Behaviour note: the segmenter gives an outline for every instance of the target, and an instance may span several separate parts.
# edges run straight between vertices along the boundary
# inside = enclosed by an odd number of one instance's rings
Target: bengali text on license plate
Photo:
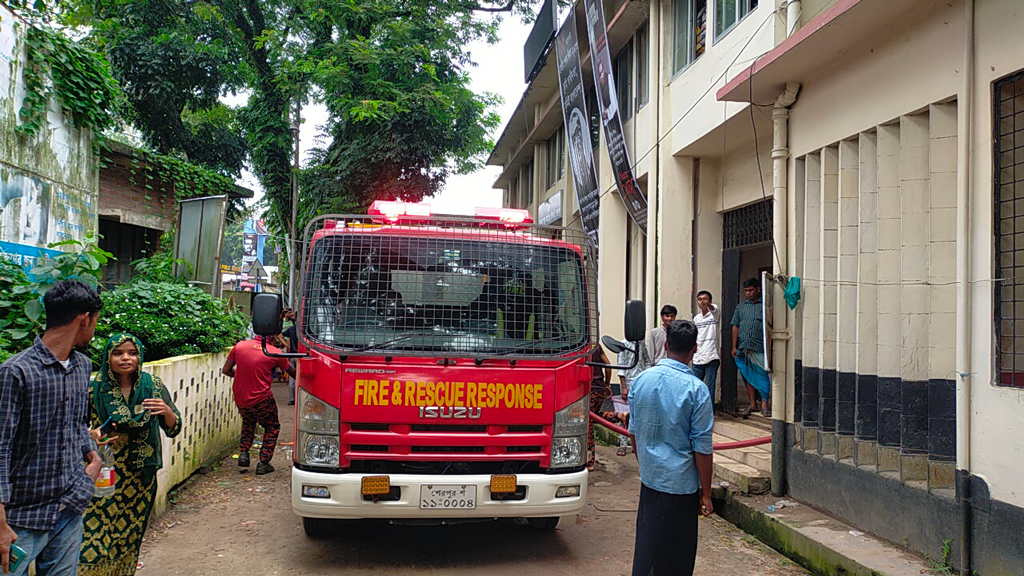
[[[476,485],[422,485],[421,490],[421,500],[420,505],[421,509],[476,509]]]

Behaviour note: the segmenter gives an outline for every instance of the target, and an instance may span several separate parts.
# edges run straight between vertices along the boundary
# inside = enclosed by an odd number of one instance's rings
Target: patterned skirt
[[[79,561],[78,576],[130,576],[135,574],[139,552],[147,524],[155,501],[157,482],[155,470],[127,470],[119,459],[116,493],[106,498],[94,498],[84,515],[83,524],[84,537]]]

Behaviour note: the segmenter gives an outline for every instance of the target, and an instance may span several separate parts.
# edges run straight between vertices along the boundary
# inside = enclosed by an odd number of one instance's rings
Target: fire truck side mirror
[[[280,294],[261,293],[255,296],[252,311],[252,323],[254,333],[261,336],[274,336],[281,333],[282,325],[283,299]]]
[[[645,341],[646,329],[646,309],[643,300],[628,300],[626,303],[624,317],[624,335],[626,340],[630,342]]]

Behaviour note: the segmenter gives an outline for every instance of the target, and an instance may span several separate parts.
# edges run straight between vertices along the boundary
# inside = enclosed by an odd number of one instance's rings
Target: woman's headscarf
[[[128,452],[124,462],[130,469],[154,472],[162,466],[162,453],[158,428],[163,424],[162,418],[152,417],[148,410],[142,409],[142,401],[151,398],[161,398],[179,415],[161,381],[142,370],[144,359],[144,347],[140,340],[129,334],[119,333],[110,337],[104,349],[100,369],[91,384],[93,401],[98,419],[101,424],[109,419],[115,435],[126,437],[115,444],[117,452],[127,448]],[[110,356],[115,348],[130,340],[138,349],[138,365],[131,377],[134,384],[128,399],[123,396],[117,377],[110,365]],[[165,429],[168,436],[173,438],[180,430],[180,415],[173,429]]]

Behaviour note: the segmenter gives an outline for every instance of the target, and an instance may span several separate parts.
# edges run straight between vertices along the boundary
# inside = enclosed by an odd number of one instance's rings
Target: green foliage
[[[160,250],[149,256],[134,261],[130,263],[136,272],[129,283],[140,283],[144,282],[157,283],[186,284],[193,271],[191,264],[183,259],[176,259],[170,251]],[[180,269],[189,271],[187,275],[175,275],[174,270],[176,264]]]
[[[0,258],[0,362],[11,355],[30,346],[35,336],[42,328],[42,309],[40,295],[36,291],[36,286],[29,279],[22,268],[5,258]]]
[[[84,242],[72,239],[50,244],[50,249],[62,249],[69,246],[72,251],[61,251],[58,255],[40,258],[30,271],[35,278],[36,291],[40,294],[45,293],[53,284],[62,279],[76,279],[96,287],[100,284],[102,277],[102,267],[114,258],[113,254],[99,248],[97,238],[92,234],[88,234]]]
[[[234,344],[244,337],[248,319],[244,314],[229,309],[225,301],[211,297],[207,292],[192,286],[175,283],[141,281],[102,293],[104,307],[97,329],[98,336],[119,332],[130,332],[146,345],[146,360],[150,361],[173,356],[217,351]],[[101,337],[93,341],[93,360],[97,360],[102,351]]]
[[[108,63],[94,52],[71,40],[59,32],[29,25],[27,29],[25,42],[27,59],[23,72],[26,93],[19,115],[21,122],[16,128],[17,132],[33,138],[47,122],[46,115],[50,98],[55,98],[62,108],[66,119],[74,127],[101,132],[114,124],[118,101],[119,89],[111,75]]]

